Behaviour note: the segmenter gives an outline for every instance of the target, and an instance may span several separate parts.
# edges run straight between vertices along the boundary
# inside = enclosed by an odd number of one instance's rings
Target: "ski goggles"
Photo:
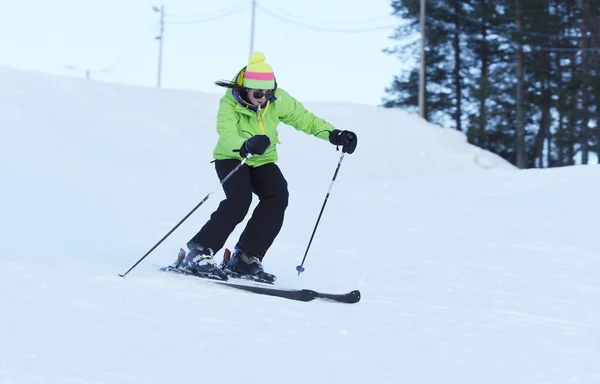
[[[261,99],[261,98],[266,96],[267,99],[269,99],[274,95],[275,91],[273,90],[251,90],[252,92],[252,96],[256,99]]]

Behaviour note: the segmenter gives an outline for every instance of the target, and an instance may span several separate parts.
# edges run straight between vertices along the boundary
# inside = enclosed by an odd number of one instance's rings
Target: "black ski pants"
[[[190,241],[203,247],[212,249],[215,253],[221,249],[238,224],[245,219],[251,205],[253,192],[258,196],[259,202],[252,214],[236,245],[240,249],[248,254],[262,258],[265,254],[279,233],[282,226],[289,195],[286,181],[278,166],[272,162],[258,167],[252,167],[245,164],[232,175],[222,186],[226,197],[212,214],[210,218],[196,235]],[[224,179],[241,161],[233,159],[215,161],[215,169],[220,180]]]

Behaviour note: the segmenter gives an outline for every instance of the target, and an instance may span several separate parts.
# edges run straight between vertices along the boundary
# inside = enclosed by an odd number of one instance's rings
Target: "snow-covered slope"
[[[307,383],[597,383],[600,379],[600,296],[597,223],[600,210],[594,203],[600,183],[598,166],[518,171],[498,157],[467,144],[462,134],[432,126],[402,111],[335,103],[304,103],[310,109],[342,129],[352,129],[360,136],[357,152],[345,158],[301,276],[295,275],[340,155],[331,145],[281,125],[280,165],[289,182],[291,197],[284,228],[265,260],[265,268],[278,275],[279,285],[341,292],[359,288],[364,296],[360,304],[299,303],[227,290],[200,281],[158,273],[156,268],[172,261],[177,251],[201,226],[223,196],[219,190],[174,233],[124,279],[119,277],[219,183],[209,162],[216,137],[214,122],[219,95],[94,83],[2,68],[0,72],[0,306],[0,382],[5,383]],[[233,246],[241,225],[228,241]]]

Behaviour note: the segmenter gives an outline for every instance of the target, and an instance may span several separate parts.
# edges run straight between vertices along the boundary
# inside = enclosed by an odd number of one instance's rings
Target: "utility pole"
[[[163,46],[164,36],[164,18],[165,14],[164,9],[164,4],[159,8],[153,5],[153,10],[160,13],[160,30],[159,34],[156,38],[156,40],[159,40],[159,47],[158,64],[157,87],[159,88],[161,87],[162,67]]]
[[[254,42],[255,24],[255,18],[256,4],[256,0],[252,0],[251,25],[250,50],[250,55],[254,50]]]
[[[420,18],[421,40],[421,58],[419,78],[419,102],[420,116],[424,119],[426,119],[425,112],[425,59],[426,61],[425,52],[426,37],[425,28],[425,21],[426,13],[425,8],[426,2],[425,0],[421,0],[420,5]]]

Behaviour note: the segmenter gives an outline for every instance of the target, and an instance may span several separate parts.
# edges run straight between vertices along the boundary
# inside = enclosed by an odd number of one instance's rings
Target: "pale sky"
[[[96,1],[74,0],[3,0],[0,16],[0,64],[24,70],[32,70],[83,78],[85,69],[91,70],[91,80],[156,87],[159,44],[154,38],[158,32],[159,13],[153,12],[152,5],[165,5],[166,19],[164,41],[162,80],[163,88],[190,89],[210,93],[222,93],[213,83],[220,79],[230,79],[246,64],[250,49],[250,33],[252,0],[224,0],[218,1],[186,0],[166,0],[156,3],[146,0],[110,0]],[[254,49],[265,53],[268,63],[273,66],[279,85],[301,101],[339,101],[378,105],[394,75],[407,68],[406,63],[381,51],[395,44],[390,38],[399,20],[391,16],[391,0],[257,0]],[[360,32],[338,32],[308,29],[301,26],[339,30],[372,30]],[[82,70],[67,69],[68,65]],[[109,72],[94,72],[107,68]],[[209,16],[215,19],[202,21]]]

